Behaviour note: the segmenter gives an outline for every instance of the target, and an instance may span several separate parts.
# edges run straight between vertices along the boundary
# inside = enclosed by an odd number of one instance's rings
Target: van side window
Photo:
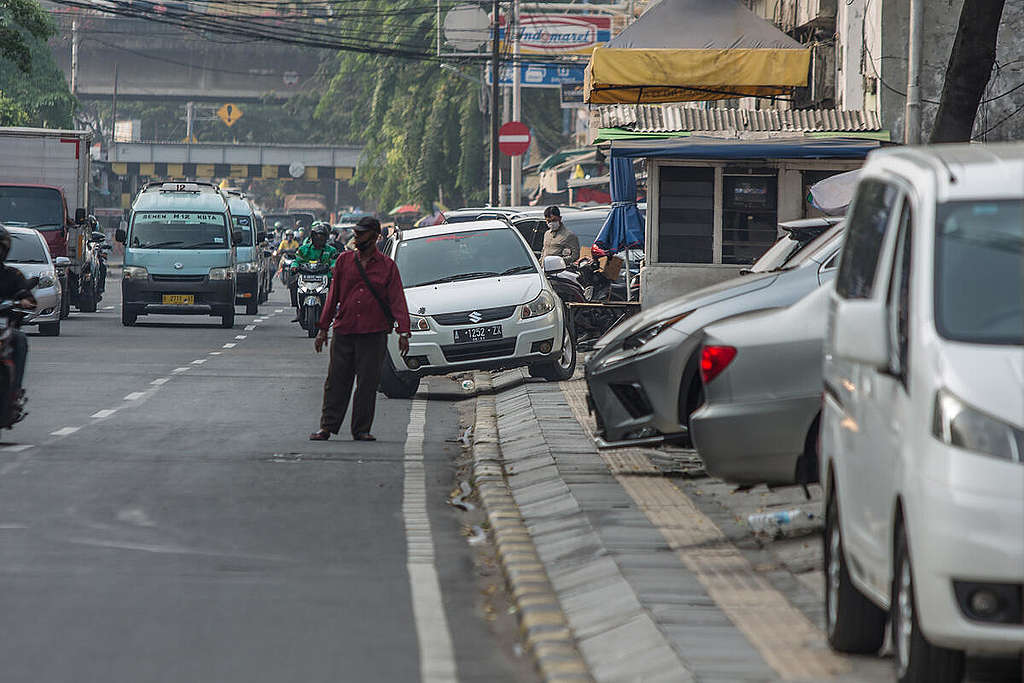
[[[861,182],[847,222],[848,230],[836,284],[836,293],[843,298],[869,298],[872,293],[873,283],[885,234],[898,194],[897,189],[891,185],[877,180],[866,179]]]
[[[909,201],[905,199],[900,213],[898,238],[889,285],[888,302],[892,348],[896,351],[896,357],[892,359],[892,369],[905,378],[907,374],[907,360],[909,345],[909,309],[910,299],[909,294],[913,230],[912,211]]]

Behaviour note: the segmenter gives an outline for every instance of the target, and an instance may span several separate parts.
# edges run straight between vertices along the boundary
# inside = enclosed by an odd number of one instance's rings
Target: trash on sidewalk
[[[487,540],[487,533],[478,525],[473,525],[471,529],[472,533],[467,540],[470,545],[479,545]]]
[[[800,509],[792,509],[790,510],[753,514],[748,516],[747,521],[754,534],[764,535],[775,538],[781,535],[785,527],[801,518],[814,519],[814,514]]]
[[[461,482],[459,486],[460,493],[450,498],[449,504],[464,511],[470,511],[475,509],[475,505],[464,499],[471,495],[472,489],[467,482]]]
[[[461,386],[464,392],[471,392],[475,389],[475,385],[474,381],[470,379],[466,379],[461,382]]]

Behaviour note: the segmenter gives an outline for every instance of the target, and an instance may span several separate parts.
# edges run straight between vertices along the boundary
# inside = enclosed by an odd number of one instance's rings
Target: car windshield
[[[935,284],[935,315],[938,332],[947,339],[970,343],[1024,345],[1024,290],[1022,286],[1024,251],[1024,201],[1018,200],[949,202],[938,207],[936,225]]]
[[[28,227],[40,230],[57,230],[63,225],[64,219],[63,201],[59,192],[51,188],[4,186],[0,186],[0,223],[13,227]]]
[[[233,215],[232,217],[236,229],[242,231],[242,237],[241,241],[237,242],[236,246],[253,246],[252,231],[252,221],[250,216],[244,215]]]
[[[581,247],[591,247],[594,243],[607,218],[609,212],[604,210],[582,212],[568,216],[562,216],[562,223],[577,236]]]
[[[513,228],[461,232],[407,240],[399,243],[395,259],[405,287],[414,287],[440,283],[532,272],[537,272],[532,255]]]
[[[193,212],[143,212],[134,215],[128,246],[135,249],[227,249],[230,245],[226,228],[225,214]]]
[[[42,243],[37,235],[33,234],[12,233],[10,235],[12,243],[10,252],[6,260],[13,263],[23,263],[42,264],[47,263],[46,254]]]

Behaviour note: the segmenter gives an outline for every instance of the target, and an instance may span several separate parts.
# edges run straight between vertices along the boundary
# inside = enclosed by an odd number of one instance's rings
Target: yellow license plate
[[[161,298],[164,305],[190,305],[194,304],[194,295],[165,295]]]

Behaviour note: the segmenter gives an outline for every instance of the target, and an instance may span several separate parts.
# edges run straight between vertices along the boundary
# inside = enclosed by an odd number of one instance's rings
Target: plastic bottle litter
[[[814,514],[800,509],[789,510],[755,514],[748,516],[747,523],[755,534],[762,534],[774,537],[782,533],[782,528],[801,518],[813,519]]]
[[[464,392],[469,392],[473,391],[475,387],[475,383],[471,379],[467,379],[462,381],[461,386]]]

